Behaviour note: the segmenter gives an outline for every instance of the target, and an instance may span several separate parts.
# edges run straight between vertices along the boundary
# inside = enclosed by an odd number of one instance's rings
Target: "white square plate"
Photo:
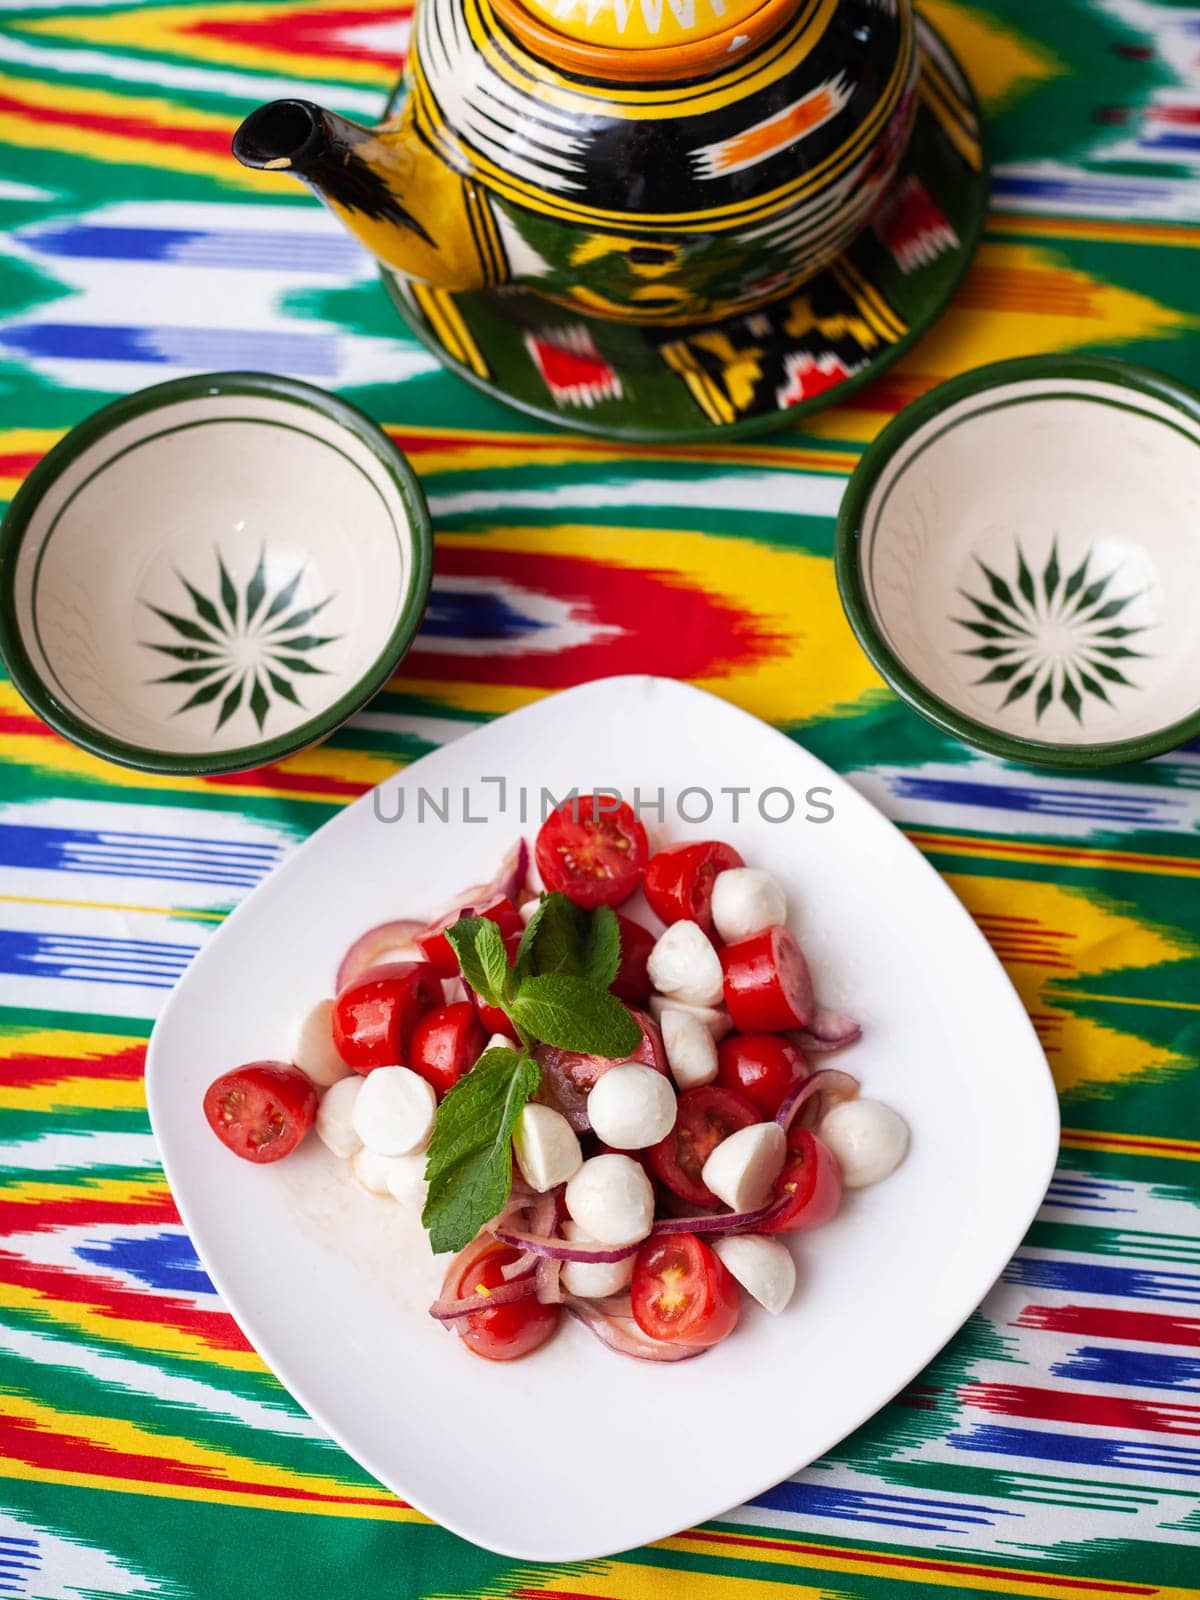
[[[924,1366],[979,1303],[1017,1246],[1047,1186],[1057,1152],[1058,1108],[1044,1056],[1014,990],[966,911],[913,847],[847,783],[786,737],[714,697],[669,680],[627,677],[581,686],[501,719],[424,758],[382,788],[378,810],[368,794],[311,837],[228,919],[183,977],[155,1030],[146,1067],[149,1111],[178,1208],[219,1292],[257,1350],[304,1408],[377,1479],[459,1535],[515,1558],[561,1561],[605,1555],[666,1536],[747,1500],[815,1459],[868,1418]],[[294,1016],[330,990],[339,956],[371,924],[432,911],[490,873],[518,832],[533,836],[543,785],[556,795],[605,787],[666,793],[669,837],[723,837],[781,878],[822,999],[862,1020],[864,1039],[837,1061],[905,1115],[913,1131],[908,1161],[885,1185],[852,1195],[834,1224],[800,1238],[798,1297],[780,1318],[747,1309],[736,1335],[698,1360],[671,1366],[643,1364],[609,1352],[573,1322],[536,1356],[505,1367],[474,1359],[424,1313],[441,1280],[417,1221],[393,1201],[366,1196],[314,1138],[280,1164],[259,1169],[229,1156],[204,1124],[201,1096],[214,1075],[248,1059],[284,1054]],[[457,810],[464,785],[484,823],[450,825],[415,817],[419,786],[436,796],[447,785]],[[689,827],[673,817],[675,797],[690,787],[716,797],[711,822]],[[797,797],[790,823],[764,821],[755,800],[766,789],[772,816]],[[738,825],[730,821],[730,786],[745,788]],[[823,801],[834,808],[832,821],[804,822]],[[507,817],[498,811],[498,776],[507,779]],[[518,824],[520,789],[527,790],[530,823]]]

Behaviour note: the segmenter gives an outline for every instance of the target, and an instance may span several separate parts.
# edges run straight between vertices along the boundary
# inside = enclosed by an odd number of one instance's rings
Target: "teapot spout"
[[[457,222],[457,212],[465,212],[464,183],[408,134],[407,119],[372,130],[305,100],[283,98],[252,111],[235,132],[231,152],[242,165],[259,170],[289,172],[304,181],[381,262],[403,274],[451,290],[477,288],[492,280],[476,251],[464,247],[464,230]]]

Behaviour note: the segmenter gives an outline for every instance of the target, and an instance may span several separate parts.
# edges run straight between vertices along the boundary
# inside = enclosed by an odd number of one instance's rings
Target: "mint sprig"
[[[511,963],[498,925],[485,918],[463,916],[446,932],[466,982],[486,1004],[503,1009],[520,1040],[520,1050],[491,1049],[449,1090],[438,1107],[425,1167],[429,1190],[422,1217],[435,1252],[461,1250],[503,1207],[512,1189],[512,1134],[523,1108],[540,1086],[541,1072],[532,1052],[538,1043],[586,1054],[622,1059],[638,1047],[642,1030],[624,1005],[608,991],[620,962],[620,930],[615,914],[607,906],[587,914],[561,894],[546,894],[529,920]]]

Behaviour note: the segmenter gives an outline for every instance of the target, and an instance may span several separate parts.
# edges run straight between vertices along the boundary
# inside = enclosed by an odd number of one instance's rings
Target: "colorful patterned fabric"
[[[1170,0],[928,0],[925,9],[970,68],[989,109],[996,203],[977,263],[948,315],[899,367],[845,404],[763,443],[640,449],[542,431],[445,375],[399,325],[371,264],[304,194],[231,162],[229,135],[253,103],[297,91],[369,120],[402,60],[409,21],[387,0],[0,0],[0,492],[8,493],[62,432],[108,398],[171,375],[231,366],[276,369],[346,393],[387,426],[421,471],[439,533],[434,598],[418,644],[389,688],[327,745],[261,772],[195,782],[119,772],[63,743],[0,683],[0,1140],[0,1595],[316,1600],[345,1594],[771,1600],[793,1591],[899,1600],[949,1593],[1153,1599],[1200,1590],[1200,1078],[1200,749],[1120,771],[1061,777],[980,757],[931,729],[881,686],[844,624],[831,569],[832,516],[861,448],[905,401],[944,377],[993,358],[1059,350],[1100,350],[1193,378],[1200,324],[1200,9]],[[1063,1098],[1062,1162],[1041,1214],[991,1297],[917,1382],[823,1461],[718,1521],[638,1552],[569,1569],[520,1566],[458,1542],[383,1491],[322,1436],[257,1360],[211,1290],[166,1192],[146,1118],[140,1070],[150,1025],[189,959],[239,898],[337,807],[432,746],[560,686],[631,669],[690,678],[779,725],[850,777],[942,871],[991,940],[1035,1020]]]

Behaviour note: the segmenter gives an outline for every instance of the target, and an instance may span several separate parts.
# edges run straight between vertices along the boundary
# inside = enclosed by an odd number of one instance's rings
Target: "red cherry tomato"
[[[656,942],[655,937],[640,924],[618,913],[617,918],[620,934],[620,963],[616,977],[610,986],[612,992],[630,1005],[645,1005],[652,990],[647,968],[649,956]]]
[[[791,1200],[780,1216],[762,1227],[763,1232],[790,1232],[813,1228],[830,1220],[840,1208],[843,1186],[840,1168],[832,1151],[807,1129],[793,1125],[788,1136],[788,1156],[775,1189],[775,1196],[789,1195]]]
[[[486,1036],[471,1004],[463,1000],[425,1013],[414,1026],[409,1046],[407,1064],[433,1086],[439,1099],[470,1069],[483,1051]]]
[[[599,1076],[617,1063],[610,1058],[560,1050],[554,1047],[540,1045],[535,1054],[542,1071],[542,1087],[537,1097],[561,1112],[578,1133],[591,1130],[586,1108],[588,1094]],[[642,1040],[627,1059],[650,1067],[668,1077],[668,1067],[660,1029],[651,1017],[631,1006],[630,1011],[642,1030]]]
[[[208,1123],[219,1139],[238,1157],[259,1164],[277,1161],[293,1151],[314,1123],[318,1104],[317,1090],[306,1074],[292,1065],[271,1061],[257,1061],[243,1066],[214,1080],[204,1095],[203,1107]]]
[[[649,854],[646,832],[629,805],[608,795],[589,795],[566,801],[548,816],[537,837],[534,857],[546,888],[562,893],[584,909],[622,904],[637,889]]]
[[[478,994],[468,986],[470,1001],[482,1027],[488,1036],[498,1033],[516,1043],[518,1039],[516,1031],[503,1009],[484,1002]]]
[[[643,886],[647,900],[655,914],[666,924],[688,919],[697,922],[707,934],[712,928],[711,900],[714,880],[719,872],[744,865],[743,859],[735,849],[721,841],[705,841],[677,846],[654,855],[647,866]]]
[[[514,1360],[533,1351],[549,1339],[557,1328],[561,1311],[560,1305],[544,1305],[532,1296],[491,1309],[472,1313],[463,1319],[462,1343],[475,1354],[493,1361]],[[450,1296],[463,1297],[478,1292],[478,1285],[491,1289],[504,1282],[502,1268],[518,1258],[518,1251],[501,1245],[467,1268],[445,1290]]]
[[[718,1084],[739,1091],[755,1104],[764,1119],[772,1118],[797,1079],[807,1078],[809,1072],[807,1060],[799,1049],[778,1033],[730,1035],[718,1047]]]
[[[681,1234],[647,1242],[635,1258],[631,1290],[633,1317],[643,1332],[654,1339],[709,1347],[721,1341],[734,1329],[739,1319],[740,1303],[736,1282],[714,1251],[694,1234]]]
[[[718,1143],[737,1130],[762,1120],[758,1108],[740,1092],[713,1085],[686,1090],[678,1099],[676,1123],[670,1134],[647,1152],[651,1167],[661,1182],[676,1195],[697,1207],[714,1206],[718,1200],[700,1178],[703,1166]]]
[[[363,1074],[379,1066],[405,1064],[411,1034],[422,1013],[443,1005],[444,997],[441,981],[429,963],[401,962],[374,967],[341,991],[334,1002],[332,1024],[333,1042],[345,1063]]]
[[[416,942],[426,959],[442,977],[453,977],[459,975],[459,963],[445,932],[446,928],[453,925],[463,913],[457,910],[448,919],[416,936]],[[493,921],[499,928],[511,955],[524,930],[524,923],[508,896],[501,896],[485,907],[471,910],[469,915]]]
[[[807,962],[798,944],[784,926],[776,925],[720,950],[724,976],[724,999],[736,1030],[743,1033],[771,1033],[807,1026],[814,1008],[813,988]]]

